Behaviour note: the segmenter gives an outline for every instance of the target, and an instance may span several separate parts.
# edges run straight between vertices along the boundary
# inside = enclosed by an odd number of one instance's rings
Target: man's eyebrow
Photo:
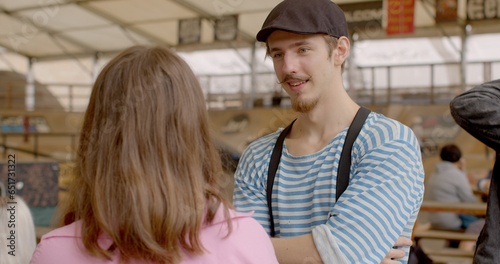
[[[295,42],[290,45],[291,46],[296,47],[304,45],[306,45],[310,44],[310,42],[306,40],[302,40]],[[283,49],[276,47],[272,48],[271,47],[270,52],[278,51],[280,51]]]
[[[281,49],[282,48],[273,47],[275,48],[271,48],[270,51],[271,52],[280,51]]]
[[[306,40],[301,40],[303,41],[299,41],[293,44],[293,46],[299,46],[306,45],[310,44],[310,42]]]

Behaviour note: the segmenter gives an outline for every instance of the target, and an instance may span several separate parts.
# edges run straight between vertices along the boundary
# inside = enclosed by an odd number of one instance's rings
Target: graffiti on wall
[[[449,112],[442,115],[421,115],[414,117],[411,127],[418,139],[421,147],[422,154],[425,156],[436,155],[440,146],[454,140],[460,130],[460,128],[455,122]]]

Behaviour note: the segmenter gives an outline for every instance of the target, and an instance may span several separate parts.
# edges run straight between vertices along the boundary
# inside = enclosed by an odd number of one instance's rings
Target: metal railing
[[[467,62],[466,83],[461,83],[461,62],[454,62],[423,64],[389,65],[359,66],[349,71],[348,67],[344,73],[346,89],[353,99],[362,104],[383,105],[396,103],[415,104],[431,104],[448,102],[456,95],[478,84],[495,79],[500,78],[500,61]],[[250,74],[226,75],[205,75],[199,76],[201,84],[205,92],[209,107],[229,108],[250,107],[263,104],[254,102],[265,101],[264,106],[271,106],[272,98],[277,95],[286,96],[280,87],[273,72],[262,72],[257,74],[257,80],[254,85],[255,89],[250,89]],[[418,74],[418,78],[413,77]],[[411,78],[412,82],[407,81]]]
[[[1,140],[0,147],[3,151],[3,159],[7,159],[7,156],[14,150],[16,154],[21,153],[31,156],[35,159],[42,158],[48,158],[62,162],[67,161],[73,161],[76,151],[76,145],[79,137],[79,133],[29,133],[9,132],[7,133],[0,133]],[[60,151],[65,149],[65,157],[58,156],[54,155],[54,151]],[[59,146],[55,146],[54,141],[57,141],[59,145],[64,145],[64,147]]]
[[[86,110],[90,96],[91,88],[91,84],[43,84],[37,83],[35,86],[35,92],[32,96],[34,100],[34,110],[46,110],[72,112],[82,112]],[[6,81],[0,80],[0,109],[9,110],[24,110],[28,109],[26,102],[27,95],[25,91],[26,82],[22,80]]]
[[[460,82],[460,62],[427,64],[399,65],[395,66],[385,65],[358,67],[352,72],[346,72],[346,89],[353,99],[363,105],[416,104],[427,104],[446,103],[463,91],[473,86],[489,80],[500,78],[500,61],[469,62],[465,85]],[[277,82],[273,72],[258,73],[252,87],[249,74],[229,75],[218,75],[198,76],[206,97],[208,108],[240,108],[276,106],[276,102],[282,107],[289,107],[289,100]],[[79,133],[26,133],[0,131],[1,142],[0,147],[5,159],[9,152],[23,153],[36,158],[47,158],[63,161],[70,161],[74,159]],[[50,110],[72,112],[84,112],[87,106],[91,90],[91,85],[78,84],[36,84],[35,103],[35,110]],[[5,82],[0,81],[0,109],[24,110],[25,94],[23,81]],[[411,82],[405,81],[404,76],[416,75],[420,76],[417,81]],[[454,82],[445,83],[443,79],[450,79]]]
[[[386,65],[363,66],[352,69],[347,68],[345,72],[345,80],[346,89],[353,98],[361,104],[384,105],[394,103],[425,104],[431,104],[449,101],[454,96],[471,87],[493,79],[500,78],[500,61],[467,62],[466,83],[461,83],[461,62],[434,63],[430,64]],[[253,82],[250,74],[200,75],[198,77],[205,94],[207,102],[209,108],[249,108],[259,106],[271,106],[273,97],[287,97],[281,89],[273,72],[259,72]],[[87,106],[91,90],[91,84],[35,84],[34,110],[51,110],[73,112],[84,112]],[[0,109],[8,109],[25,110],[25,85],[24,81],[4,82],[0,81]],[[417,80],[413,77],[418,74]],[[408,81],[411,76],[413,81]]]

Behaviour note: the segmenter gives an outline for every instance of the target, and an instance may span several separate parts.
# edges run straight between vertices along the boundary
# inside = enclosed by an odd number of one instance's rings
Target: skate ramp
[[[239,156],[248,145],[252,141],[264,135],[274,132],[280,127],[286,127],[292,120],[296,118],[297,114],[290,109],[276,108],[257,108],[253,109],[216,110],[209,112],[209,119],[214,138],[222,145],[226,147]]]
[[[434,170],[435,165],[439,160],[439,150],[444,144],[454,143],[460,147],[467,162],[467,168],[470,172],[487,170],[492,167],[494,160],[494,152],[459,127],[450,115],[449,104],[422,105],[409,105],[397,104],[381,106],[365,106],[373,111],[383,114],[400,122],[412,128],[420,142],[424,167],[426,175],[430,175]],[[214,136],[221,146],[230,151],[233,156],[240,156],[249,143],[257,138],[275,131],[280,127],[286,127],[297,115],[292,109],[272,108],[256,108],[254,109],[242,109],[209,111],[209,118]]]
[[[415,133],[420,142],[424,167],[426,175],[430,175],[434,171],[436,163],[440,161],[439,155],[439,151],[442,146],[449,143],[455,143],[462,151],[463,157],[466,161],[468,172],[473,175],[481,175],[492,167],[494,162],[494,151],[488,148],[482,143],[470,135],[456,124],[450,113],[449,104],[422,105],[402,105],[396,104],[388,106],[384,109],[386,115],[397,120],[411,128]]]

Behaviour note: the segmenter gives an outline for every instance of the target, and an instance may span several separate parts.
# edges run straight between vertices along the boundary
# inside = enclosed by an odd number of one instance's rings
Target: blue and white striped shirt
[[[280,237],[289,237],[312,233],[314,241],[324,263],[380,263],[399,236],[410,237],[423,198],[424,186],[424,173],[418,141],[411,129],[394,120],[372,112],[367,119],[357,139],[353,144],[349,185],[337,203],[335,199],[337,170],[340,156],[348,128],[343,130],[321,150],[313,154],[297,157],[288,153],[285,142],[273,189],[272,204],[276,235]],[[278,130],[251,143],[242,155],[235,176],[234,203],[238,211],[255,211],[254,217],[269,232],[269,220],[266,196],[268,165],[276,140],[282,129]],[[407,257],[402,261],[407,263]]]

